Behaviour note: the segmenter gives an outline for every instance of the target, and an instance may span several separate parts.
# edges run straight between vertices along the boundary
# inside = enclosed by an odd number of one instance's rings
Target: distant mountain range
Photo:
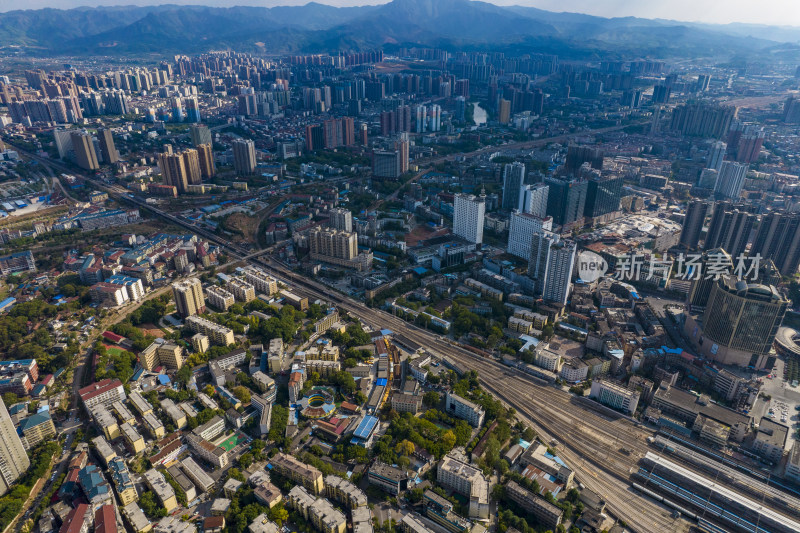
[[[467,50],[491,50],[513,52],[546,52],[574,58],[655,57],[703,55],[739,56],[776,50],[800,50],[800,28],[776,27],[742,24],[714,25],[634,18],[605,18],[573,13],[556,13],[522,6],[502,7],[484,2],[465,0],[395,0],[384,5],[341,8],[315,3],[288,7],[213,7],[166,5],[147,7],[120,6],[95,8],[20,10],[0,14],[0,47],[37,55],[85,54],[107,55],[191,53],[232,48],[243,51],[292,52],[317,52],[421,45]]]

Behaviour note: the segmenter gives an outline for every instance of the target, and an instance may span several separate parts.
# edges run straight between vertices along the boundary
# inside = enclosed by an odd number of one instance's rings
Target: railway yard
[[[688,531],[698,523],[704,531],[727,531],[733,522],[713,511],[709,494],[705,506],[698,495],[688,497],[669,490],[666,483],[657,486],[652,470],[653,456],[659,457],[663,464],[671,464],[718,488],[728,497],[753,504],[745,507],[752,522],[737,515],[736,531],[773,532],[763,524],[783,520],[783,531],[800,531],[800,526],[793,530],[797,506],[794,497],[774,485],[764,484],[755,477],[739,472],[737,476],[715,458],[711,464],[698,465],[698,459],[673,453],[668,460],[653,453],[658,447],[655,431],[592,401],[582,399],[537,378],[512,369],[491,358],[485,357],[383,311],[370,308],[294,271],[268,255],[251,253],[155,208],[141,204],[140,206],[221,244],[236,257],[266,269],[278,279],[291,284],[296,291],[312,300],[327,300],[374,329],[392,329],[397,342],[412,350],[421,347],[449,359],[465,370],[477,370],[485,388],[507,406],[515,409],[521,421],[530,425],[548,442],[557,443],[558,453],[573,470],[582,485],[603,496],[611,513],[631,529],[638,532],[664,531],[677,532]],[[698,473],[714,473],[716,484]]]
[[[737,530],[757,532],[779,531],[800,531],[794,519],[800,511],[800,500],[788,493],[787,488],[759,481],[755,476],[725,465],[717,459],[708,457],[701,459],[689,449],[656,434],[653,430],[589,400],[584,400],[529,375],[512,370],[492,359],[483,357],[386,313],[368,308],[343,296],[332,294],[321,285],[303,278],[276,262],[265,259],[258,262],[280,277],[304,288],[299,290],[311,297],[332,299],[339,306],[373,327],[391,329],[398,335],[397,342],[425,348],[449,358],[465,369],[478,371],[484,387],[508,406],[514,408],[522,421],[529,424],[548,442],[558,442],[558,453],[574,471],[578,480],[588,488],[603,495],[611,512],[635,531],[689,531],[693,524],[701,524],[705,530],[735,526]],[[718,488],[731,501],[741,502],[743,510],[733,518],[715,511],[708,493],[705,504],[699,496],[682,496],[654,483],[655,477],[648,468],[654,456]],[[668,441],[672,450],[669,460],[654,453],[665,448]]]

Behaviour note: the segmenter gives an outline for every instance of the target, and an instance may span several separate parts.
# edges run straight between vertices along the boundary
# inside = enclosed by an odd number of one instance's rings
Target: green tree
[[[229,469],[228,476],[229,479],[235,479],[239,481],[244,482],[246,481],[246,479],[243,475],[240,470],[234,467]]]
[[[370,343],[370,336],[363,329],[359,323],[349,325],[346,330],[346,332],[350,338],[349,346],[357,346],[366,345]]]
[[[275,404],[272,409],[272,419],[268,436],[269,440],[277,442],[283,439],[288,421],[288,411],[285,407]]]
[[[162,518],[167,515],[167,511],[156,501],[156,497],[152,491],[146,491],[139,499],[138,503],[139,505],[147,516],[153,519]]]
[[[455,425],[453,431],[456,436],[456,444],[459,446],[464,446],[468,443],[470,438],[472,434],[472,428],[466,421],[462,420],[458,420]]]
[[[253,462],[253,454],[249,452],[246,452],[240,456],[239,461],[240,466],[244,469],[247,469]]]
[[[191,380],[192,374],[192,368],[188,365],[184,365],[176,374],[176,381],[184,385],[184,386]]]
[[[528,427],[526,427],[522,434],[522,438],[527,442],[531,442],[535,439],[536,435],[532,428]]]
[[[251,399],[251,395],[250,390],[243,386],[237,386],[233,388],[233,393],[241,402],[245,404],[249,403]]]
[[[337,386],[342,394],[349,395],[356,391],[356,385],[353,376],[349,372],[339,371],[331,376],[330,381],[333,385]]]
[[[492,498],[498,501],[502,500],[505,496],[505,487],[500,484],[495,484],[492,489]]]
[[[267,514],[269,519],[277,525],[282,526],[283,522],[287,521],[289,517],[289,512],[285,509],[283,500],[269,510]]]
[[[496,467],[500,475],[503,476],[509,471],[509,467],[508,463],[505,459],[501,459],[496,463]]]
[[[440,395],[435,391],[429,391],[424,394],[422,401],[424,405],[430,408],[434,407],[438,405],[440,400]]]
[[[422,501],[424,493],[423,489],[419,488],[415,488],[407,492],[406,497],[411,503],[417,503]]]
[[[161,472],[174,491],[179,504],[185,507],[187,504],[187,497],[185,492],[180,485],[171,475],[168,471],[162,470]]]
[[[396,444],[395,450],[398,454],[403,455],[407,455],[405,456],[412,455],[415,451],[415,445],[411,442],[404,439]]]
[[[441,442],[443,447],[449,451],[451,449],[455,446],[456,440],[456,436],[452,431],[448,430],[441,437]]]
[[[4,402],[6,406],[9,406],[18,402],[19,400],[18,396],[15,393],[11,392],[7,392],[2,395],[3,402]]]

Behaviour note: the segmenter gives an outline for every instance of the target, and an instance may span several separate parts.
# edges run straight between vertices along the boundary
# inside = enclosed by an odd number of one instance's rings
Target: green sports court
[[[106,344],[102,344],[106,349],[107,353],[112,356],[118,356],[125,352],[126,351],[122,348],[115,346],[110,346]]]
[[[247,439],[242,433],[238,432],[233,435],[227,437],[217,443],[217,445],[225,449],[225,451],[230,451],[243,441]]]

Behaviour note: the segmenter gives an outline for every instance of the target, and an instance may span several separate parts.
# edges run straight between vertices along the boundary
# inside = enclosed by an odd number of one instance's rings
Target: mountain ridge
[[[613,56],[637,55],[637,50],[668,56],[696,52],[705,54],[749,54],[785,43],[800,41],[800,28],[740,24],[728,25],[710,25],[630,17],[606,18],[576,13],[558,13],[525,6],[502,6],[475,0],[395,0],[379,6],[336,7],[314,2],[299,6],[256,7],[250,6],[217,7],[169,4],[149,6],[82,7],[66,10],[53,9],[21,10],[0,13],[0,47],[38,55],[92,55],[152,53],[191,53],[230,48],[246,51],[265,50],[276,53],[317,52],[405,46],[428,46],[505,51],[530,47],[560,51],[568,57],[585,58],[607,53]],[[771,30],[778,37],[768,39]]]

